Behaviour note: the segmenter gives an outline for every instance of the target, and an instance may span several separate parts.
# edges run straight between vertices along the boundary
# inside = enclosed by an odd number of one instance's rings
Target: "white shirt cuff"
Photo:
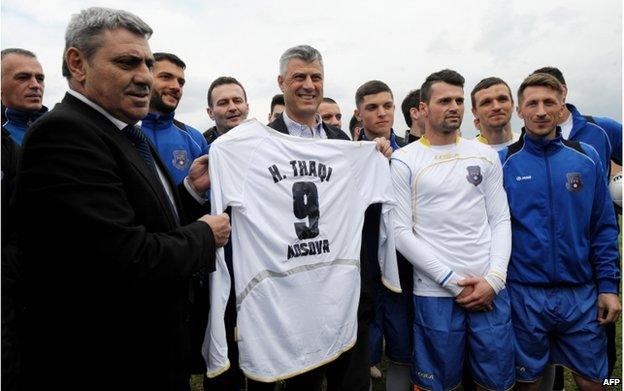
[[[207,200],[197,193],[191,184],[189,179],[186,175],[183,182],[186,189],[189,193],[199,204],[203,205],[206,201]]]

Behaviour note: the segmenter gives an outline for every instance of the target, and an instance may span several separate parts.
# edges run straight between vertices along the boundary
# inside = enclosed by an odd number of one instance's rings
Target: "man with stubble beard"
[[[182,181],[187,174],[193,160],[207,153],[209,146],[198,130],[175,119],[175,111],[182,97],[185,80],[184,71],[186,67],[185,63],[174,54],[160,52],[154,54],[154,67],[152,72],[154,81],[151,94],[149,114],[142,121],[141,126],[142,130],[156,149],[177,185]]]

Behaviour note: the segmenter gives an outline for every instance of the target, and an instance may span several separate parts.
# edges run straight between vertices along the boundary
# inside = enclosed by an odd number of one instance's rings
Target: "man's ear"
[[[83,52],[78,49],[74,47],[69,47],[65,53],[65,57],[68,68],[72,78],[81,83],[85,80],[87,73],[87,69],[88,65],[87,60]]]
[[[419,106],[419,110],[420,114],[424,116],[424,118],[428,118],[429,117],[428,108],[427,104],[423,102],[420,102]]]
[[[283,83],[284,83],[284,79],[282,75],[278,75],[277,79],[278,85],[283,94],[284,90]]]

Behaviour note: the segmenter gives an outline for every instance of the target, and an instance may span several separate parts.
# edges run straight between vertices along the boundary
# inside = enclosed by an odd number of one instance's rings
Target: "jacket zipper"
[[[551,172],[550,167],[549,160],[547,156],[547,151],[544,151],[544,159],[546,164],[547,174],[548,187],[549,209],[550,242],[552,263],[553,267],[552,271],[552,275],[551,282],[557,282],[557,277],[556,248],[555,233],[554,210],[553,200],[552,193],[553,195],[552,187]]]

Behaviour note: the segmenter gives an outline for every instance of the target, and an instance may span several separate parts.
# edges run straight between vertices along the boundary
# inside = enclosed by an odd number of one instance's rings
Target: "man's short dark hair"
[[[323,97],[322,102],[334,104],[338,104],[337,103],[334,99],[327,97]]]
[[[411,128],[412,124],[412,121],[410,113],[410,109],[414,107],[418,109],[420,102],[420,89],[416,89],[409,92],[407,96],[404,99],[401,105],[401,109],[407,126]]]
[[[508,90],[512,103],[513,101],[513,96],[510,88],[507,83],[503,80],[497,77],[489,77],[480,81],[473,89],[471,93],[471,99],[472,107],[475,108],[476,106],[475,95],[478,91],[483,90],[489,88],[493,86],[502,84],[506,86]]]
[[[245,89],[239,81],[232,77],[226,76],[221,76],[214,80],[209,87],[207,95],[207,99],[208,105],[211,109],[213,107],[213,103],[211,95],[213,90],[217,87],[222,85],[233,84],[240,86],[243,92],[244,96],[245,102],[247,101],[247,97]]]
[[[564,77],[562,73],[558,68],[554,67],[544,67],[534,71],[533,74],[538,73],[545,73],[554,76],[562,85],[566,85],[566,83]]]
[[[168,61],[181,68],[184,70],[186,67],[185,63],[177,56],[175,54],[163,52],[157,52],[153,54],[155,62],[166,61]]]
[[[365,96],[376,94],[384,92],[389,92],[392,98],[393,95],[391,90],[388,85],[381,81],[377,80],[371,80],[361,85],[357,90],[355,96],[355,102],[357,108],[363,101]]]
[[[8,48],[2,50],[0,56],[0,60],[6,58],[4,57],[10,54],[15,54],[33,58],[36,58],[36,55],[32,52],[28,50],[20,48]]]
[[[420,94],[421,102],[429,103],[431,95],[431,86],[436,83],[440,82],[444,82],[451,85],[463,88],[465,80],[459,73],[453,70],[445,69],[440,71],[433,73],[427,77],[420,90]]]
[[[355,128],[358,127],[362,127],[362,122],[357,119],[355,115],[353,115],[350,120],[349,125],[349,129],[352,139],[354,136]]]
[[[562,98],[564,92],[563,85],[553,76],[547,73],[538,72],[530,75],[523,81],[518,90],[518,100],[521,101],[524,90],[529,87],[545,87],[550,89],[554,91]]]
[[[273,113],[274,111],[275,106],[278,105],[285,106],[284,95],[282,94],[278,94],[274,95],[271,101],[270,109],[270,113]]]

